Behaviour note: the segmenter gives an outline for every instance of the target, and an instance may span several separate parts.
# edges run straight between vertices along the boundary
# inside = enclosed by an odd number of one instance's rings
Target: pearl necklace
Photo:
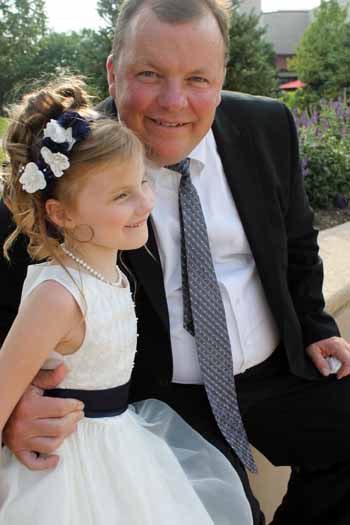
[[[107,280],[103,275],[86,263],[83,259],[79,258],[70,251],[63,245],[60,246],[63,252],[80,266],[99,280],[109,285],[120,287],[122,283],[122,275],[118,267],[116,267],[118,274],[118,280],[114,281]]]

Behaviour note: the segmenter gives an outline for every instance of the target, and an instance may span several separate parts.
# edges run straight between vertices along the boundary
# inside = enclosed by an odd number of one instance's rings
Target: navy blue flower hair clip
[[[70,164],[68,155],[74,145],[81,142],[87,138],[91,132],[89,120],[78,113],[73,111],[66,111],[57,119],[51,119],[47,124],[44,130],[44,136],[40,151],[40,156],[37,162],[29,162],[24,168],[19,180],[22,186],[23,190],[29,193],[35,193],[36,191],[45,189],[50,182],[62,176],[65,170],[69,168]]]

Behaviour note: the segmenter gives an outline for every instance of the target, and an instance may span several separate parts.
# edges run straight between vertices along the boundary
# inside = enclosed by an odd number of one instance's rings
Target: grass
[[[0,117],[0,138],[4,135],[7,125],[7,119],[2,117]],[[5,155],[3,150],[0,146],[0,166],[5,159]]]

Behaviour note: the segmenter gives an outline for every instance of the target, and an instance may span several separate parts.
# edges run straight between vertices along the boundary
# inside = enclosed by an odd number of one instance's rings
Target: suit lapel
[[[158,314],[165,328],[169,331],[169,319],[164,285],[163,274],[159,254],[151,221],[152,220],[148,220],[149,238],[146,245],[147,249],[143,247],[140,249],[127,252],[128,261],[130,262],[132,271],[135,275],[137,281],[141,283],[155,310]]]

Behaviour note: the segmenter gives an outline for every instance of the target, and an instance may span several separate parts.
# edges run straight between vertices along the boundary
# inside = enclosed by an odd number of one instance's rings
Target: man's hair
[[[200,18],[206,14],[211,13],[217,22],[219,28],[224,41],[225,53],[225,63],[227,63],[229,56],[229,21],[232,4],[231,0],[124,0],[122,4],[117,18],[112,49],[114,66],[116,64],[123,48],[126,35],[131,21],[142,7],[149,7],[158,18],[162,22],[173,24],[189,22]]]

